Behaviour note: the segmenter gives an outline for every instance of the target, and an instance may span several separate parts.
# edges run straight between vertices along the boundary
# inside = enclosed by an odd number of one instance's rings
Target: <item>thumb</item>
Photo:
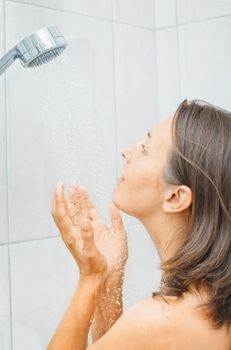
[[[91,220],[83,219],[80,224],[81,226],[81,233],[83,241],[84,250],[87,252],[92,251],[92,248],[96,248],[95,247],[94,235],[92,225],[90,221]]]
[[[124,225],[118,208],[112,203],[111,204],[109,207],[109,212],[111,220],[111,226],[113,230],[118,231],[124,231]]]

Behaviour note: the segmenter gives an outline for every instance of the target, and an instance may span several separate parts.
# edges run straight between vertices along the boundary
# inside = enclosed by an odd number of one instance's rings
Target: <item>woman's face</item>
[[[166,185],[163,180],[161,173],[166,161],[168,151],[171,146],[171,124],[173,116],[172,114],[171,116],[152,128],[146,136],[135,144],[127,146],[123,151],[122,155],[125,159],[125,164],[121,174],[124,178],[124,181],[120,181],[114,189],[112,197],[113,203],[120,209],[128,214],[138,218],[143,218],[151,215],[159,209],[161,208],[162,198],[162,194]]]

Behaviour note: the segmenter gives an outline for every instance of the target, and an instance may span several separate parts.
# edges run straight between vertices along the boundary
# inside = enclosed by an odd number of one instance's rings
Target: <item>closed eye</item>
[[[146,148],[144,144],[141,144],[143,154],[144,153],[146,152]]]

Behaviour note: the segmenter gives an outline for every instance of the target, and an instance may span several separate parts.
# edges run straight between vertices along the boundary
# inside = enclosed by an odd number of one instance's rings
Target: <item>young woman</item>
[[[65,198],[62,184],[58,184],[53,205],[52,214],[63,239],[78,265],[80,275],[75,293],[67,310],[48,347],[49,350],[183,350],[231,350],[231,161],[231,113],[198,100],[191,101],[183,100],[175,113],[156,126],[139,142],[126,148],[122,154],[126,161],[122,176],[113,192],[113,203],[110,208],[112,223],[110,229],[104,226],[94,208],[85,189],[81,188],[73,188],[69,198]],[[125,264],[127,259],[127,244],[126,235],[118,208],[140,220],[147,230],[160,255],[162,275],[160,286],[158,290],[123,313],[122,288]],[[88,332],[92,324],[93,345],[88,346]]]

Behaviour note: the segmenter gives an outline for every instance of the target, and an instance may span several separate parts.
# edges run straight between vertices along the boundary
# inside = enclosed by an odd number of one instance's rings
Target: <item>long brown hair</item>
[[[160,265],[163,272],[159,291],[152,293],[153,297],[158,294],[163,297],[169,295],[182,296],[184,292],[190,291],[190,286],[195,286],[197,291],[204,286],[209,292],[209,299],[199,306],[203,311],[204,317],[210,320],[213,328],[218,329],[225,324],[229,330],[231,323],[231,113],[201,100],[188,101],[186,98],[179,106],[173,117],[172,128],[172,134],[173,146],[170,152],[163,174],[165,180],[170,183],[178,185],[183,184],[191,188],[193,200],[189,212],[189,219],[184,241],[179,247],[174,256]]]

